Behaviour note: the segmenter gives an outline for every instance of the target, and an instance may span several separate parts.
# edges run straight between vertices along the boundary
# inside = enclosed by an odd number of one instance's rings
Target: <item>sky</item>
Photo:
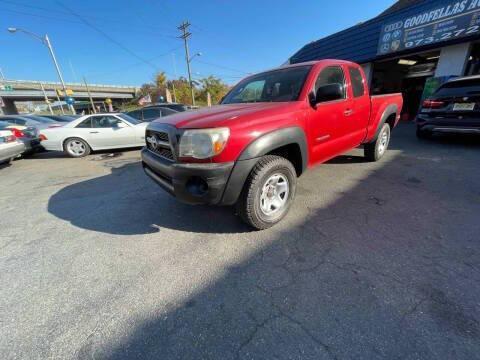
[[[202,53],[193,59],[191,65],[194,79],[214,75],[232,85],[248,74],[279,66],[304,45],[378,15],[395,1],[391,0],[296,1],[274,0],[257,1],[251,0],[236,1],[216,0],[76,0],[0,0],[0,67],[7,79],[57,81],[57,76],[47,49],[40,41],[23,33],[10,34],[6,29],[10,27],[21,28],[40,35],[49,34],[66,82],[80,82],[84,76],[92,84],[139,85],[151,81],[156,71],[164,71],[169,79],[187,75],[183,40],[179,39],[180,31],[176,28],[185,19],[191,23],[190,54]]]

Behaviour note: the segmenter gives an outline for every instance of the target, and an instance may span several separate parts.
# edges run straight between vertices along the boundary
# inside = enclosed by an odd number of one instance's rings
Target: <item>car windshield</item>
[[[122,114],[118,114],[117,116],[130,123],[133,125],[136,125],[141,123],[140,121],[134,118],[133,117],[126,114],[120,113]]]
[[[298,66],[257,74],[242,81],[238,84],[230,91],[222,102],[222,104],[244,103],[265,102],[283,102],[296,101],[298,97],[308,74],[312,66]]]

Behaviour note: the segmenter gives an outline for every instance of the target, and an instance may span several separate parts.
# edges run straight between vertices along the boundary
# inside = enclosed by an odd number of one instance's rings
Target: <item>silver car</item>
[[[12,131],[8,130],[0,130],[0,164],[9,163],[13,159],[18,157],[25,151],[25,147],[24,143],[20,141],[13,135]]]

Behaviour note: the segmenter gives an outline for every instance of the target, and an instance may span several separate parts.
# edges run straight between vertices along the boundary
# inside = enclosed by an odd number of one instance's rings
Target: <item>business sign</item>
[[[461,1],[454,1],[446,5],[436,7],[424,12],[384,25],[381,31],[377,55],[383,55],[411,49],[467,36],[480,35],[480,0],[463,0]]]

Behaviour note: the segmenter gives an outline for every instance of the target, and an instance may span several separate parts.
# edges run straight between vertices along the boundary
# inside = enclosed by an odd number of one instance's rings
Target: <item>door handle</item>
[[[344,111],[344,115],[347,116],[351,116],[354,112],[352,109],[348,109]]]
[[[89,133],[94,134],[100,133],[97,131],[92,131]]]

